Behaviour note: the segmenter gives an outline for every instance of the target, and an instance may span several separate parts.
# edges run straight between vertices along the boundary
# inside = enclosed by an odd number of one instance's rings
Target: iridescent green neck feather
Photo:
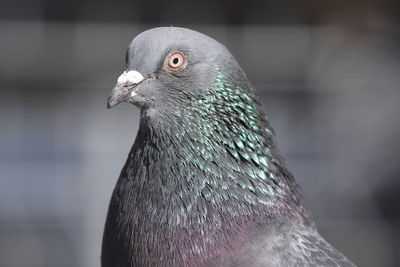
[[[273,134],[259,104],[250,84],[234,84],[219,72],[212,86],[202,98],[196,98],[182,94],[182,100],[189,104],[170,103],[166,110],[158,110],[159,114],[142,114],[139,131],[114,191],[110,204],[108,218],[105,229],[103,251],[117,251],[111,259],[134,260],[126,266],[135,266],[139,263],[145,266],[159,265],[158,255],[162,252],[166,255],[164,261],[187,263],[189,259],[195,261],[200,261],[204,258],[211,259],[221,254],[229,255],[235,248],[239,249],[252,236],[263,231],[269,231],[267,225],[294,221],[286,218],[298,218],[306,224],[313,225],[304,208],[298,188],[291,175],[287,170],[275,146]]]
[[[203,213],[199,213],[205,220],[206,214],[212,210],[224,213],[233,213],[237,215],[244,215],[256,211],[264,210],[271,216],[275,213],[293,212],[294,208],[302,208],[301,198],[297,187],[291,175],[287,170],[275,146],[273,134],[255,94],[248,83],[240,86],[229,81],[222,73],[218,72],[214,83],[202,98],[190,101],[188,105],[174,105],[168,109],[175,109],[175,113],[161,116],[156,123],[153,118],[142,118],[141,125],[138,136],[127,163],[135,164],[139,170],[132,166],[130,177],[144,177],[132,182],[135,187],[136,199],[148,198],[154,205],[158,203],[173,214],[169,219],[176,221],[183,220],[192,210],[205,209]],[[177,213],[173,209],[184,206],[185,212]],[[218,211],[219,206],[227,207],[225,211]],[[148,190],[153,191],[154,195],[149,194]]]

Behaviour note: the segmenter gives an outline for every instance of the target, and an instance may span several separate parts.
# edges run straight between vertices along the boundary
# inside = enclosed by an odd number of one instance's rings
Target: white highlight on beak
[[[128,82],[134,84],[136,84],[140,82],[144,79],[143,75],[137,71],[133,70],[129,71],[124,71],[118,78],[117,83],[120,84],[126,83]]]

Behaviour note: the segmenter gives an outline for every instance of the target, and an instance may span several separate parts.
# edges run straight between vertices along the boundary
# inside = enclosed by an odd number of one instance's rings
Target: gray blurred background
[[[140,32],[154,26],[185,26],[205,33],[225,44],[236,57],[258,90],[289,166],[302,187],[307,202],[324,237],[360,266],[400,266],[400,124],[400,90],[400,2],[395,0],[325,1],[315,0],[245,1],[227,0],[194,2],[179,0],[164,1],[24,0],[0,0],[0,267],[99,266],[102,232],[109,199],[115,183],[137,131],[139,110],[125,103],[110,111],[106,109],[107,94],[124,68],[125,51],[132,38]]]

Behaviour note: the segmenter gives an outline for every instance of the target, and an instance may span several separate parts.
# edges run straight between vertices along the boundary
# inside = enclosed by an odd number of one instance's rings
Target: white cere
[[[140,82],[144,79],[143,75],[137,71],[133,70],[129,71],[125,71],[119,76],[117,81],[119,85],[120,84],[126,83],[128,82],[134,84],[136,84]]]

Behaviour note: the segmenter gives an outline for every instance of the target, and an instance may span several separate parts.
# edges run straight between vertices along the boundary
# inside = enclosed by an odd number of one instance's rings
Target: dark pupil
[[[178,58],[174,58],[173,61],[174,64],[178,64],[179,60]]]

